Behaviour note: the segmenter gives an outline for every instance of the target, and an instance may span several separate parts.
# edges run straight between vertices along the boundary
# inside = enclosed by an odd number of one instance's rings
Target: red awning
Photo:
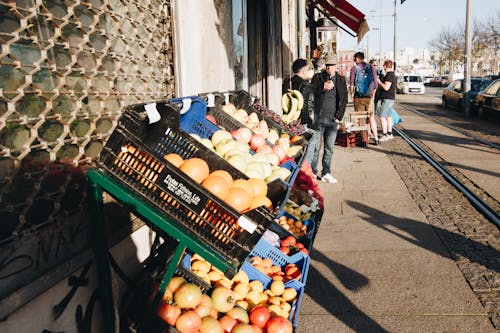
[[[368,24],[365,19],[365,15],[345,0],[311,0],[309,5],[320,6],[331,15],[335,17],[346,25],[350,29],[357,34],[358,44],[364,36],[369,30]]]

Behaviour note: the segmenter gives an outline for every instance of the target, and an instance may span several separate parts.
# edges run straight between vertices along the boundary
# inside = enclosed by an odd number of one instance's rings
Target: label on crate
[[[256,224],[249,219],[243,215],[239,217],[237,222],[239,226],[251,234],[256,230],[257,226]]]
[[[189,207],[190,209],[198,214],[206,207],[207,200],[206,196],[202,194],[199,190],[193,187],[188,184],[185,184],[183,179],[170,171],[171,170],[166,170],[159,176],[157,181],[162,189],[166,190],[169,194]]]
[[[156,103],[149,103],[151,104],[146,104],[144,107],[149,120],[149,124],[150,124],[158,122],[161,118],[161,116],[159,112],[156,107]]]

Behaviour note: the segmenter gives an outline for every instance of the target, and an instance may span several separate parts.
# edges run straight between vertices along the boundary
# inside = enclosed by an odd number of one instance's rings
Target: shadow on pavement
[[[436,226],[429,224],[434,230],[443,244],[447,251],[443,251],[442,247],[435,247],[435,244],[422,236],[427,235],[421,231],[421,226],[426,224],[420,221],[396,217],[358,202],[350,201],[346,201],[346,204],[355,209],[366,214],[365,220],[373,225],[378,227],[411,243],[445,257],[450,257],[454,260],[465,258],[473,262],[481,265],[495,272],[500,272],[500,252],[494,248],[472,240],[460,234],[451,232]],[[387,216],[387,218],[380,218],[381,214]],[[396,230],[403,231],[399,234]],[[404,233],[409,234],[409,236],[404,235]]]
[[[354,304],[338,289],[318,269],[311,265],[309,269],[308,280],[305,291],[317,304],[333,315],[353,330],[357,332],[388,332],[375,321],[362,311]],[[311,259],[322,263],[332,272],[347,289],[354,291],[358,290],[369,284],[369,280],[363,275],[343,265],[332,260],[319,251],[312,251],[311,255]]]

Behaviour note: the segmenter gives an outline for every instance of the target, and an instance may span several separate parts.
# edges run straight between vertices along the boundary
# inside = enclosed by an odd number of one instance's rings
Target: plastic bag
[[[395,109],[392,109],[391,113],[391,117],[393,122],[393,125],[396,125],[402,122],[403,120],[396,111]]]

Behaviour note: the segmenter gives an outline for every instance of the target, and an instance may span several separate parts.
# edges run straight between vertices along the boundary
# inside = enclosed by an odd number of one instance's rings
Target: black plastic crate
[[[227,170],[235,178],[248,178],[187,134],[179,130],[179,114],[174,108],[165,103],[156,103],[156,109],[161,113],[161,120],[152,124],[148,123],[148,117],[144,115],[144,104],[135,105],[128,108],[103,149],[98,162],[100,166],[126,186],[139,197],[156,206],[170,219],[178,223],[188,232],[218,253],[234,266],[239,268],[252,249],[272,222],[273,214],[266,208],[260,207],[242,214],[238,212],[213,195],[162,157],[169,153],[177,153],[184,158],[198,157],[204,159],[212,170],[221,169]],[[133,128],[133,132],[127,130]]]

